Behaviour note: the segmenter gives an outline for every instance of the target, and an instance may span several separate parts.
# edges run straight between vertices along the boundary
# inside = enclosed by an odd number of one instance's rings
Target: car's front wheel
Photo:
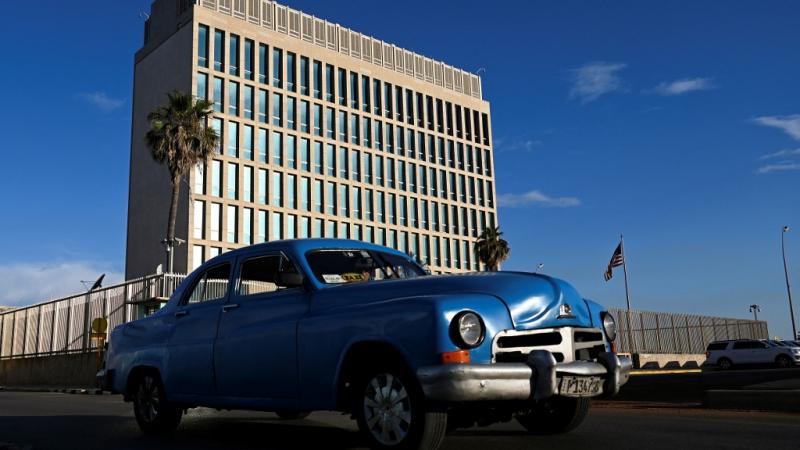
[[[733,364],[731,360],[727,358],[720,358],[718,361],[718,367],[722,370],[728,370],[732,368]]]
[[[777,366],[780,368],[787,368],[791,367],[793,363],[792,360],[787,356],[782,354],[777,357],[775,361]]]
[[[557,396],[546,400],[539,402],[528,411],[516,416],[517,421],[529,432],[536,435],[566,433],[578,427],[587,416],[590,404],[590,398],[573,398]]]
[[[137,377],[133,392],[133,404],[136,420],[141,430],[147,434],[157,434],[161,435],[173,432],[179,425],[182,415],[182,409],[168,402],[165,395],[163,384],[157,374],[147,372]]]
[[[360,378],[354,390],[354,410],[360,430],[368,441],[371,448],[384,449],[425,449],[436,450],[441,444],[445,435],[447,424],[447,413],[442,411],[430,410],[427,406],[421,389],[407,370],[391,365],[381,365]]]

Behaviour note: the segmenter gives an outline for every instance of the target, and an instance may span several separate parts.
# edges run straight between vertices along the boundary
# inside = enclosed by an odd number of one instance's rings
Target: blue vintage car
[[[99,374],[105,387],[133,402],[136,419],[145,433],[163,433],[175,430],[185,409],[198,406],[273,411],[285,418],[299,418],[316,409],[351,412],[372,448],[437,448],[448,430],[516,418],[531,433],[562,433],[579,425],[587,413],[591,396],[615,394],[628,378],[631,360],[612,351],[616,332],[614,319],[601,305],[585,299],[568,283],[548,276],[519,272],[492,272],[430,277],[409,255],[385,247],[347,240],[312,239],[271,242],[235,250],[209,260],[184,280],[163,308],[149,317],[118,326],[111,334],[104,370]]]

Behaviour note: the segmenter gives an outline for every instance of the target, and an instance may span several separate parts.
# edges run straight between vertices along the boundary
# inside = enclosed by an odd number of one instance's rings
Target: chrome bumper
[[[598,394],[613,395],[627,382],[632,365],[631,358],[610,353],[601,353],[596,361],[577,361],[558,364],[550,351],[534,350],[529,355],[526,363],[500,363],[480,365],[443,365],[418,368],[417,376],[426,397],[433,400],[451,402],[481,401],[536,400],[545,399],[559,394],[559,379],[564,376],[602,377],[604,379],[602,391]]]

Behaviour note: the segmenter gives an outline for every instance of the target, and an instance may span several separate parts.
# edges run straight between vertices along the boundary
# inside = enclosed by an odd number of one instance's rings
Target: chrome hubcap
[[[136,396],[136,404],[141,417],[148,423],[152,422],[157,418],[160,404],[159,391],[158,386],[154,378],[148,375],[143,378],[139,384]]]
[[[405,388],[399,379],[390,374],[381,374],[374,377],[367,386],[364,394],[363,403],[366,425],[372,436],[382,444],[388,446],[395,445],[403,441],[408,433],[411,421],[411,406],[410,399]]]

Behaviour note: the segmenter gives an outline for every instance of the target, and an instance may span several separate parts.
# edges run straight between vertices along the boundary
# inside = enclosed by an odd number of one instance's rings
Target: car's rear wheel
[[[717,363],[718,367],[722,370],[727,370],[731,369],[733,365],[732,361],[728,358],[720,358]]]
[[[780,368],[788,368],[792,366],[792,360],[787,356],[782,354],[777,356],[775,361],[777,366]]]
[[[283,410],[279,410],[274,412],[280,419],[287,420],[300,420],[304,419],[310,415],[310,412],[306,411]]]
[[[403,368],[389,364],[381,364],[358,379],[354,391],[354,410],[360,430],[372,448],[381,449],[438,449],[445,435],[447,424],[447,412],[430,409],[426,404],[424,396],[414,377]]]
[[[161,435],[171,433],[178,427],[183,413],[182,409],[168,402],[166,398],[164,388],[159,376],[152,372],[146,372],[138,376],[134,384],[133,393],[133,404],[136,420],[140,428],[144,433]]]
[[[557,396],[546,400],[538,402],[528,412],[517,415],[516,419],[528,432],[539,435],[546,434],[558,434],[572,431],[582,423],[588,414],[590,403],[590,398],[573,398]]]

